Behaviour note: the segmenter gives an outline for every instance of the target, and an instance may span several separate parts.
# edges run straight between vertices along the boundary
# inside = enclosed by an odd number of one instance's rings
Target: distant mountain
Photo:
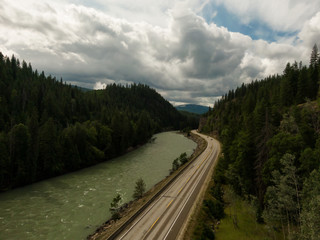
[[[194,104],[187,104],[183,105],[180,105],[175,107],[176,109],[180,111],[184,111],[193,113],[198,114],[203,114],[209,111],[209,107],[205,106],[198,105]]]
[[[75,87],[82,91],[83,92],[87,92],[94,91],[94,89],[91,89],[78,86],[74,85],[74,87]]]

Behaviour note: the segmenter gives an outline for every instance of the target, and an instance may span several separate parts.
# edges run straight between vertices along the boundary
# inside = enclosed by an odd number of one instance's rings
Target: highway
[[[219,142],[212,138],[193,131],[193,133],[197,134],[204,138],[208,143],[207,147],[203,153],[189,165],[181,175],[147,208],[125,229],[118,235],[116,239],[126,240],[161,239],[177,239],[181,230],[186,222],[190,213],[190,210],[195,202],[207,177],[209,177],[209,173],[218,157],[220,150]]]

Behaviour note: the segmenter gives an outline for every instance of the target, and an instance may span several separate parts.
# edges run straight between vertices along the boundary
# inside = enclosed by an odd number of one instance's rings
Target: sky
[[[53,1],[47,0],[0,0],[0,51],[5,55],[10,56],[14,55],[18,58],[32,64],[33,68],[52,75],[69,83],[87,88],[100,89],[111,83],[122,84],[139,83],[146,84],[155,89],[166,99],[173,104],[190,103],[212,106],[214,102],[228,91],[244,83],[262,79],[270,75],[282,73],[287,63],[296,61],[308,65],[313,44],[320,45],[320,0],[160,0],[57,0]]]

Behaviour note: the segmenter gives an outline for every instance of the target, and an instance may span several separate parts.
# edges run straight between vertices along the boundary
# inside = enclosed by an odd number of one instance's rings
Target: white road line
[[[167,233],[163,239],[165,240],[168,236],[170,232],[175,224],[181,213],[184,209],[190,198],[198,185],[205,171],[202,174],[202,175],[198,180],[196,184],[194,186],[191,193],[188,197],[183,206],[179,212],[175,219],[171,225]]]

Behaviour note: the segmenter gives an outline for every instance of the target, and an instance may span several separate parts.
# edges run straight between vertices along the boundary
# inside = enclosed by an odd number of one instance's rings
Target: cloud
[[[310,47],[311,48],[314,44],[318,44],[320,47],[320,10],[316,15],[312,17],[309,21],[305,22],[303,27],[299,35],[300,40],[304,42],[305,45]]]
[[[107,85],[106,83],[101,83],[100,81],[95,83],[93,88],[94,90],[105,89]]]
[[[127,6],[122,8],[121,4],[125,5],[125,1],[109,1],[110,6],[104,5],[103,1],[94,1],[93,4],[102,6],[103,11],[79,4],[88,4],[88,1],[80,0],[67,4],[61,2],[53,3],[33,1],[29,0],[20,5],[11,1],[6,1],[0,8],[0,49],[5,54],[15,54],[20,58],[31,62],[34,67],[47,73],[52,74],[74,84],[89,88],[99,89],[110,83],[119,83],[123,84],[137,82],[147,84],[159,91],[164,97],[173,102],[200,103],[207,105],[212,105],[215,99],[229,90],[238,86],[243,82],[249,82],[255,79],[260,79],[272,74],[281,73],[288,61],[298,60],[306,60],[308,51],[311,47],[306,47],[312,39],[316,39],[319,35],[318,26],[320,15],[316,15],[309,21],[304,24],[298,40],[290,41],[286,40],[276,43],[269,43],[263,40],[254,40],[243,34],[231,32],[213,23],[208,24],[205,19],[199,16],[196,12],[200,12],[208,1],[168,1],[163,3],[157,3],[155,9],[148,5],[144,11],[153,13],[161,18],[163,23],[159,24],[149,22],[147,17],[152,15],[141,16],[142,20],[132,21],[123,18],[124,13],[131,12],[131,18],[136,19],[132,9]],[[140,0],[132,8],[138,8],[147,1]]]
[[[305,21],[309,20],[320,8],[320,1],[298,0],[267,0],[269,1],[261,0],[256,1],[250,0],[242,0],[240,5],[238,0],[212,0],[212,2],[218,5],[223,5],[228,11],[237,16],[242,23],[250,25],[252,23],[256,21],[260,21],[268,25],[272,29],[276,31],[285,32],[300,31]]]

